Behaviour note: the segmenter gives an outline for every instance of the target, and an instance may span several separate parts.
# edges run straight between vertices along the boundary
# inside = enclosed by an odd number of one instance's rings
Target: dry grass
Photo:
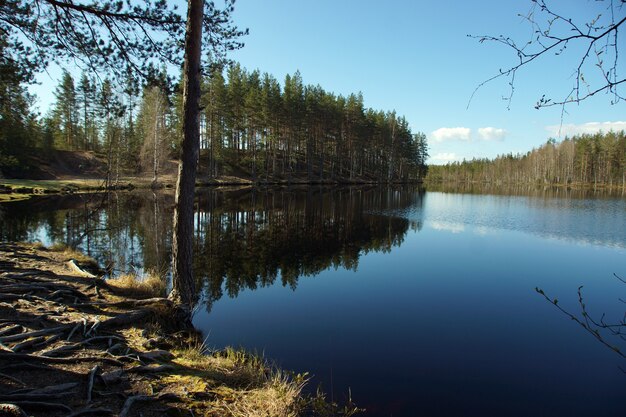
[[[254,389],[234,391],[232,401],[221,401],[216,405],[221,414],[236,417],[297,417],[299,414],[299,398],[301,387],[296,384],[289,383],[289,380],[283,383]]]
[[[125,274],[108,280],[107,283],[111,286],[119,290],[126,295],[140,298],[165,297],[166,293],[166,286],[165,277],[159,274],[153,272],[149,272],[142,276],[139,276],[135,274]]]
[[[79,251],[70,247],[64,243],[56,242],[47,248],[47,250],[54,252],[60,253],[64,259],[68,261],[72,259],[77,262],[81,268],[86,267],[90,269],[99,270],[99,266],[96,260],[91,257],[86,255]],[[39,242],[34,245],[37,245],[37,249],[43,250],[44,248],[42,244]]]
[[[58,192],[67,187],[78,189],[87,189],[89,190],[96,189],[102,186],[102,180],[98,179],[84,179],[62,180],[39,180],[17,179],[0,179],[0,185],[11,188],[15,190],[23,189],[27,189],[31,190],[31,193],[38,194],[50,192]]]
[[[19,201],[26,200],[30,198],[31,196],[30,194],[16,193],[0,193],[0,203]]]
[[[59,242],[54,242],[50,247],[49,245],[48,250],[55,252],[62,252],[68,250],[69,248],[66,244]]]
[[[219,352],[208,352],[203,344],[197,344],[182,350],[173,351],[176,358],[174,362],[184,371],[161,379],[162,383],[172,384],[185,387],[185,391],[191,394],[201,392],[210,394],[212,398],[210,402],[197,403],[193,410],[195,415],[237,417],[294,417],[299,415],[303,405],[302,390],[306,381],[306,375],[288,375],[267,363],[263,358],[243,351],[229,348]]]
[[[37,242],[29,243],[25,243],[23,244],[28,245],[34,250],[45,250],[47,249],[43,243],[39,241],[35,241]]]

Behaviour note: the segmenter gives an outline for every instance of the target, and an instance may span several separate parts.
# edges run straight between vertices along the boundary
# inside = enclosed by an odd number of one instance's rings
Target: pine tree
[[[246,92],[244,100],[246,119],[248,143],[251,177],[254,182],[257,178],[257,166],[263,166],[261,155],[258,151],[263,121],[261,95],[261,85],[260,74],[257,69],[249,74],[246,81]]]
[[[216,67],[211,72],[206,87],[206,93],[204,97],[204,104],[205,108],[204,112],[206,143],[208,149],[207,158],[208,173],[210,178],[216,178],[220,173],[220,167],[223,161],[223,155],[226,121],[227,95],[227,91],[221,67]]]
[[[124,157],[124,166],[131,169],[137,170],[140,165],[139,157],[142,144],[141,139],[138,134],[136,124],[137,100],[140,92],[140,88],[137,77],[133,76],[130,67],[127,71],[126,82],[123,89],[124,100],[125,104],[124,107],[125,113],[124,134],[126,145]]]
[[[265,72],[262,78],[261,105],[262,103],[263,133],[263,137],[266,165],[265,169],[266,175],[266,181],[270,171],[274,178],[277,176],[277,158],[280,134],[282,99],[280,85],[276,79]]]
[[[152,181],[153,185],[158,184],[158,178],[160,169],[164,162],[170,156],[169,151],[171,147],[169,131],[167,125],[166,120],[168,109],[168,102],[167,97],[163,91],[157,86],[145,88],[140,108],[138,119],[139,131],[142,135],[141,160],[141,164],[144,170],[152,173]]]
[[[96,94],[97,90],[95,80],[87,76],[86,72],[83,72],[76,93],[78,107],[80,108],[81,130],[81,139],[80,148],[88,150],[97,150],[98,140],[98,131],[96,121],[97,117],[96,112]]]
[[[122,150],[123,132],[122,125],[124,113],[118,96],[110,80],[106,78],[100,87],[98,101],[98,111],[100,119],[100,129],[102,133],[103,142],[102,144],[107,156],[107,186],[112,186],[118,183],[120,176],[120,162]]]
[[[79,136],[78,133],[78,122],[77,97],[73,78],[69,72],[64,71],[60,83],[55,90],[56,106],[55,104],[54,116],[58,130],[58,134],[57,146],[66,149],[76,149]]]
[[[16,63],[6,54],[6,39],[0,33],[0,173],[18,174],[26,168],[26,157],[35,145],[38,135],[38,129],[32,109],[32,98],[22,85],[24,77]]]

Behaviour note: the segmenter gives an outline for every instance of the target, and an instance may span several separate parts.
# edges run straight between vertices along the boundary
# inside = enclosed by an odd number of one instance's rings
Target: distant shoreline
[[[574,183],[555,183],[533,182],[522,182],[478,181],[452,181],[430,180],[427,178],[424,182],[424,186],[449,187],[477,187],[496,188],[500,187],[504,188],[509,187],[554,188],[560,188],[582,190],[602,190],[619,191],[626,190],[626,186],[622,184],[590,183],[572,182]]]
[[[511,183],[503,182],[459,181],[441,181],[437,180],[413,181],[399,181],[385,182],[366,180],[315,180],[311,181],[300,178],[296,178],[289,180],[253,180],[244,178],[223,176],[215,179],[199,179],[196,183],[196,187],[200,188],[227,187],[266,187],[351,186],[370,185],[374,186],[387,185],[421,185],[433,191],[454,191],[461,192],[500,189],[540,189],[553,188],[557,189],[589,191],[626,192],[622,184],[565,183],[545,183],[523,182]],[[123,177],[108,188],[104,179],[84,178],[45,180],[17,179],[0,179],[0,203],[28,200],[32,197],[44,195],[57,195],[140,189],[175,189],[175,179],[171,176],[166,176],[154,186],[150,178],[142,177]]]
[[[34,196],[84,193],[117,190],[150,189],[175,189],[175,178],[165,177],[153,185],[151,178],[139,177],[124,177],[106,188],[106,181],[102,179],[87,179],[83,178],[48,180],[14,179],[0,179],[0,203],[26,200]],[[420,185],[420,181],[399,181],[385,182],[362,180],[315,180],[311,181],[298,178],[287,180],[253,180],[235,177],[222,177],[214,179],[200,179],[196,181],[196,187],[214,187],[237,186],[251,187],[278,186],[339,186],[362,185],[410,184]]]

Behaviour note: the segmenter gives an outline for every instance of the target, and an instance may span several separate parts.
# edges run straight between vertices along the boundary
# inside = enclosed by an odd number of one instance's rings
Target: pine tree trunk
[[[153,173],[152,186],[156,187],[158,183],[158,141],[159,143],[158,136],[159,126],[158,122],[160,110],[160,95],[157,100],[157,105],[155,113],[154,121],[153,144]]]
[[[183,130],[182,153],[179,168],[176,192],[173,231],[172,253],[173,261],[173,287],[170,298],[190,313],[195,300],[195,285],[192,268],[193,254],[193,222],[195,183],[199,150],[199,131],[200,69],[203,13],[204,5],[204,0],[188,0],[188,10],[185,47],[183,104]]]

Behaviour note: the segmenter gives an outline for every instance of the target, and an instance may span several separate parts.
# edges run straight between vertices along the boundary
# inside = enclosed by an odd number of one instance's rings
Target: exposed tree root
[[[83,362],[101,362],[119,366],[124,366],[123,362],[113,358],[96,356],[81,356],[66,358],[56,358],[29,354],[9,353],[0,353],[0,360],[25,360],[39,362],[58,364],[75,364]]]
[[[89,278],[97,278],[96,275],[90,273],[79,267],[76,263],[74,259],[70,259],[67,263],[68,266],[80,276],[86,277]]]
[[[7,335],[5,334],[13,333],[22,329],[22,326],[20,325],[14,324],[16,325],[10,325],[0,330],[0,336]]]
[[[142,395],[133,396],[128,398],[125,403],[118,417],[126,417],[129,413],[134,403],[139,402],[148,402],[160,400],[171,401],[179,401],[180,399],[177,395],[169,393],[165,393],[154,396]]]
[[[40,401],[23,401],[14,401],[13,404],[22,408],[30,409],[47,410],[53,410],[55,409],[70,412],[73,410],[68,406],[61,403],[46,402]]]
[[[75,391],[67,391],[69,392],[48,394],[44,393],[43,394],[33,393],[2,394],[0,394],[0,401],[6,402],[29,401],[44,401],[61,399],[68,396],[72,395],[76,393]]]
[[[87,403],[90,403],[92,399],[92,394],[95,378],[97,374],[101,371],[100,367],[96,364],[90,371],[88,375],[88,379],[87,398]]]
[[[91,415],[100,416],[107,416],[116,414],[110,409],[106,408],[84,408],[86,409],[79,410],[67,415],[66,417],[75,417]]]
[[[9,375],[2,373],[0,373],[0,379],[2,379],[7,380],[22,386],[26,386],[26,384],[22,381]]]
[[[134,350],[124,333],[140,323],[148,323],[160,315],[170,316],[175,307],[170,300],[163,298],[137,299],[120,298],[115,289],[93,275],[81,269],[73,260],[60,264],[58,272],[21,268],[19,262],[12,263],[10,272],[0,272],[0,301],[8,314],[0,319],[0,401],[0,416],[44,415],[61,412],[67,417],[88,416],[127,415],[134,404],[157,402],[164,398],[170,400],[176,396],[172,394],[131,395],[124,390],[133,389],[134,394],[141,394],[145,380],[155,375],[174,370],[174,366],[164,363],[172,359],[172,353],[163,350],[141,351]],[[59,372],[65,374],[59,383],[42,386],[43,381],[58,381]],[[48,375],[42,379],[32,377],[37,374]],[[80,408],[72,409],[74,404],[83,404]],[[107,403],[113,398],[113,409]]]
[[[35,417],[76,417],[85,416],[156,417],[173,413],[174,409],[170,403],[182,401],[181,411],[173,415],[229,415],[227,406],[215,407],[214,400],[223,387],[225,401],[232,401],[231,392],[242,385],[241,380],[231,374],[238,367],[236,360],[225,366],[226,358],[205,356],[202,349],[194,350],[189,347],[202,346],[202,341],[190,326],[188,312],[177,308],[172,300],[158,297],[145,299],[127,298],[124,291],[86,273],[74,262],[68,262],[59,253],[35,250],[24,245],[0,244],[0,416]],[[266,369],[249,377],[244,375],[244,384],[255,384]],[[231,388],[224,381],[236,381]],[[241,372],[249,370],[245,364]]]
[[[68,383],[65,383],[57,385],[47,386],[42,388],[34,389],[25,389],[14,392],[15,393],[21,393],[25,392],[31,394],[50,394],[61,393],[74,390],[79,387],[80,384],[76,382],[72,382]]]
[[[55,327],[53,328],[43,329],[35,331],[22,333],[14,335],[8,336],[0,337],[0,343],[12,342],[40,336],[61,333],[68,329],[67,324],[62,326]]]
[[[28,417],[28,414],[24,411],[18,406],[14,404],[6,404],[0,403],[0,416],[5,417]]]

